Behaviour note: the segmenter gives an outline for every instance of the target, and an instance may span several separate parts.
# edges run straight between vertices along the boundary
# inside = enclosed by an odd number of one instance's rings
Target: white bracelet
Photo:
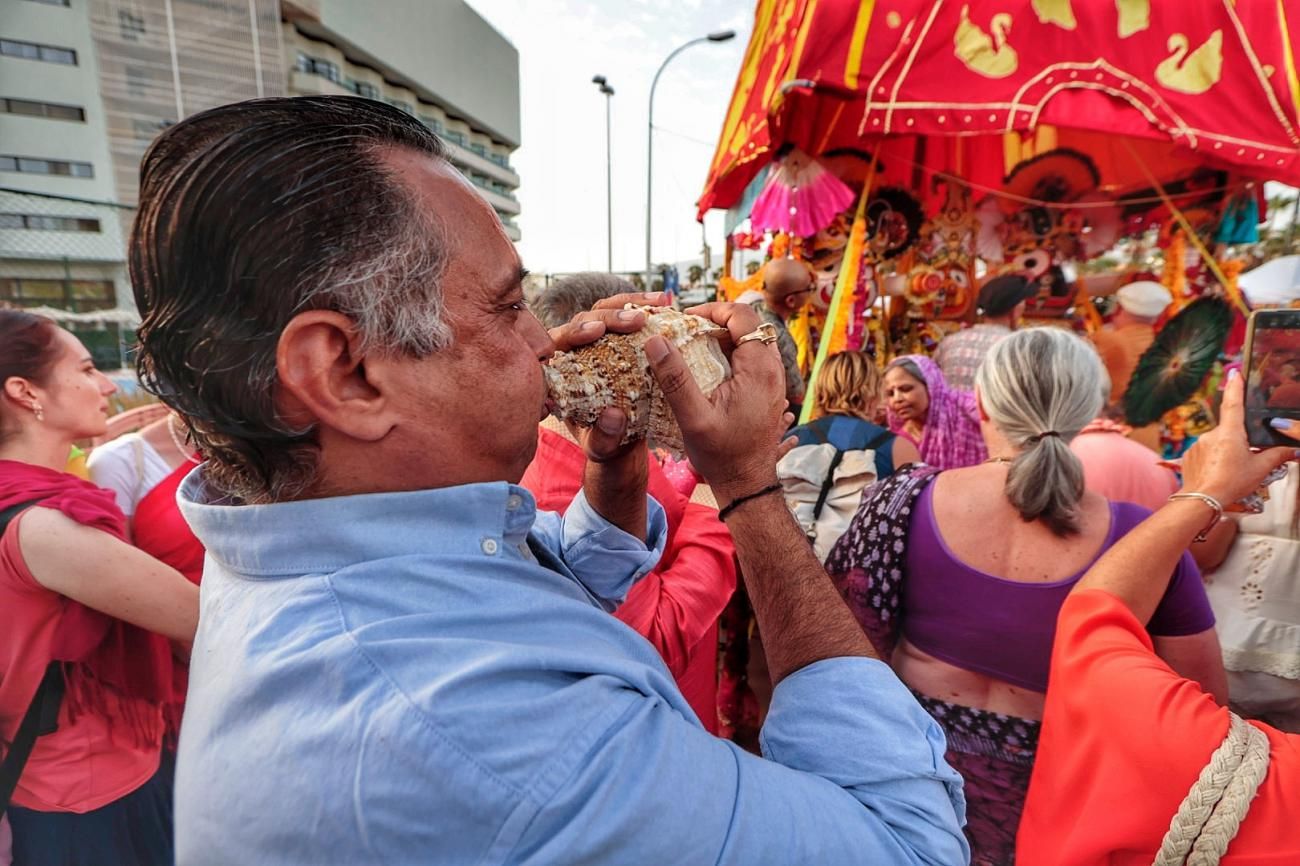
[[[1195,500],[1203,502],[1213,510],[1214,514],[1209,524],[1200,531],[1194,538],[1194,542],[1203,542],[1207,540],[1209,534],[1221,520],[1224,512],[1222,504],[1212,496],[1197,492],[1179,492],[1170,496],[1168,501],[1183,500]]]

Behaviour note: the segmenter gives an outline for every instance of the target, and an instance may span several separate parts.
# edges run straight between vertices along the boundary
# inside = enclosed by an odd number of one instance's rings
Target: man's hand
[[[720,506],[775,484],[777,459],[795,445],[793,438],[781,438],[793,418],[786,410],[784,367],[777,346],[756,340],[738,343],[761,324],[755,310],[745,305],[711,304],[689,310],[727,328],[722,349],[731,349],[732,376],[707,397],[698,388],[676,348],[658,336],[646,341],[646,352],[653,372],[680,424],[688,456],[710,485]],[[829,579],[781,495],[775,494],[755,498],[730,514],[727,521],[754,608],[774,683],[816,661],[841,656],[874,657],[869,642]]]
[[[665,293],[623,293],[597,302],[591,310],[579,314],[567,323],[549,331],[554,351],[568,351],[594,342],[607,333],[635,333],[645,325],[645,315],[639,311],[624,310],[624,306],[630,303],[642,306],[667,306],[669,302]]]
[[[734,345],[730,355],[733,375],[706,398],[692,377],[678,349],[661,337],[651,337],[644,347],[653,372],[680,425],[687,452],[695,469],[708,481],[721,507],[725,507],[732,499],[760,490],[776,481],[775,470],[783,434],[791,418],[785,411],[785,374],[777,346],[754,340],[736,346],[740,338],[758,328],[760,321],[756,312],[746,305],[712,303],[687,310],[727,328],[724,350]]]
[[[642,440],[622,443],[627,424],[626,414],[619,408],[606,408],[593,427],[585,429],[569,427],[582,444],[587,457],[583,485],[589,505],[602,517],[635,537],[644,539],[647,520],[646,488],[648,480],[648,456]],[[550,334],[556,351],[566,351],[594,342],[607,333],[633,333],[645,326],[645,314],[623,309],[626,304],[665,306],[669,302],[664,293],[625,293],[601,300],[590,311],[582,313],[565,325],[551,330]]]
[[[1256,491],[1271,471],[1296,455],[1295,448],[1279,447],[1253,452],[1248,445],[1244,417],[1244,385],[1240,375],[1235,375],[1225,387],[1218,427],[1202,436],[1183,458],[1182,466],[1184,489],[1209,495],[1226,506]]]

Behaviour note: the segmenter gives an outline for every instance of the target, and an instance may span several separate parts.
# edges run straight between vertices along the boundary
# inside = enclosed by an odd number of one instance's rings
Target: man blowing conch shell
[[[528,863],[709,864],[966,863],[961,780],[945,763],[941,732],[871,649],[776,492],[774,469],[784,410],[782,366],[774,346],[749,336],[760,324],[752,309],[717,304],[694,311],[728,333],[731,375],[706,398],[673,343],[656,334],[643,343],[648,364],[679,424],[685,449],[725,510],[778,685],[763,734],[766,760],[710,735],[700,726],[653,646],[607,613],[654,563],[665,538],[662,508],[645,495],[646,457],[639,439],[623,445],[626,413],[609,409],[585,435],[585,485],[563,517],[538,511],[518,481],[532,456],[547,401],[543,365],[553,353],[644,326],[647,313],[620,309],[629,301],[662,305],[662,297],[620,297],[548,334],[524,305],[520,261],[494,212],[445,158],[442,143],[415,119],[379,101],[330,96],[252,100],[198,113],[163,131],[145,156],[130,254],[146,382],[189,422],[207,461],[184,481],[179,496],[183,513],[208,552],[175,784],[178,864]]]

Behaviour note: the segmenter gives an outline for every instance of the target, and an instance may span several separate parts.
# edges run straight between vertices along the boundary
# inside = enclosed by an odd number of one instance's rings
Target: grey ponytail
[[[1026,522],[1041,519],[1056,535],[1065,536],[1079,532],[1078,504],[1084,492],[1083,466],[1068,445],[1103,407],[1102,383],[1105,372],[1095,350],[1080,338],[1059,328],[1043,327],[1016,332],[994,345],[977,372],[975,381],[984,409],[993,425],[1020,451],[1010,466],[1004,492]]]

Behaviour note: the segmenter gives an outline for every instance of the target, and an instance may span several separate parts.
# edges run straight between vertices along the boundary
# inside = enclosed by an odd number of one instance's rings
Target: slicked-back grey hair
[[[353,320],[364,353],[401,353],[421,358],[450,344],[440,280],[449,256],[446,237],[435,216],[426,215],[382,161],[386,149],[404,148],[442,159],[441,142],[415,119],[384,103],[353,97],[324,96],[254,100],[216,108],[185,119],[161,134],[142,159],[139,206],[129,250],[130,275],[141,314],[139,372],[145,385],[185,418],[208,462],[207,477],[224,492],[250,502],[277,501],[302,492],[315,478],[318,451],[313,430],[291,427],[276,413],[276,351],[281,332],[293,316],[308,309],[336,310]]]
[[[1079,531],[1078,504],[1084,492],[1083,466],[1068,445],[1099,412],[1104,402],[1102,388],[1106,373],[1094,349],[1082,339],[1062,329],[1043,327],[1016,332],[993,345],[978,370],[974,381],[989,419],[1020,452],[1010,465],[1005,490],[1009,499],[1025,521],[1040,519],[1057,535],[1070,535]]]
[[[532,304],[532,310],[545,327],[554,328],[566,323],[576,314],[589,310],[599,301],[617,294],[636,291],[634,287],[626,280],[611,274],[599,272],[582,272],[558,279],[544,290]]]

